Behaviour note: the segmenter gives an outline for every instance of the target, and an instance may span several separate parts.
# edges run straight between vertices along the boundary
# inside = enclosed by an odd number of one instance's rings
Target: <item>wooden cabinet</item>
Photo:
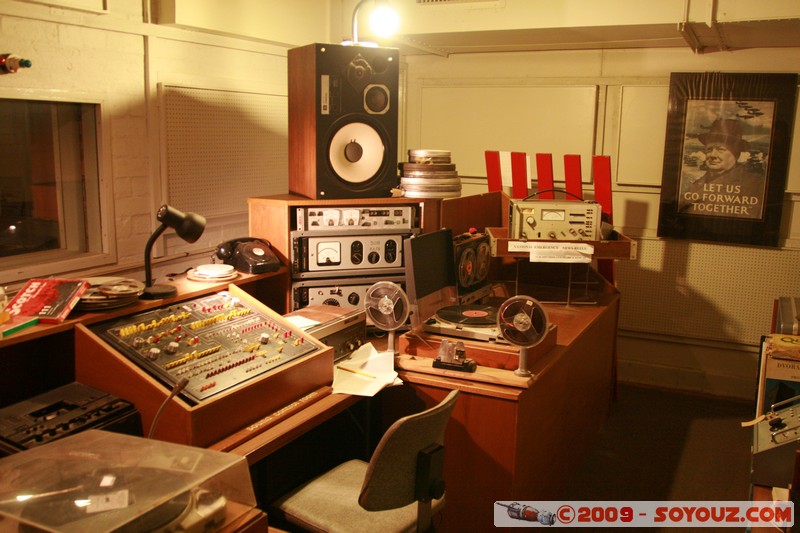
[[[508,370],[478,367],[477,375],[434,369],[425,357],[401,356],[398,360],[399,374],[405,385],[383,391],[381,405],[386,423],[406,414],[435,405],[453,388],[462,391],[445,435],[445,480],[447,484],[447,500],[439,532],[485,530],[493,525],[494,501],[529,501],[562,499],[569,496],[562,492],[571,474],[579,464],[608,415],[613,394],[613,366],[619,298],[616,290],[600,295],[598,305],[586,306],[546,305],[550,319],[559,327],[556,345],[533,362],[531,379],[521,379]]]
[[[312,304],[324,304],[355,308],[363,306],[363,297],[369,286],[380,280],[388,280],[400,283],[404,275],[403,239],[426,228],[438,228],[440,201],[393,198],[315,200],[291,194],[276,196],[249,198],[249,232],[251,236],[268,240],[276,253],[289,267],[292,285],[286,296],[286,308],[293,311]],[[320,247],[330,249],[327,265]],[[396,215],[405,211],[411,213],[409,217]],[[338,217],[334,223],[334,214]]]
[[[315,200],[292,194],[248,198],[249,214],[249,236],[267,239],[283,262],[290,265],[292,243],[290,232],[297,229],[296,215],[298,208],[354,207],[413,205],[419,209],[419,225],[423,231],[430,228],[438,229],[440,200],[416,200],[405,198],[333,199],[335,200]]]

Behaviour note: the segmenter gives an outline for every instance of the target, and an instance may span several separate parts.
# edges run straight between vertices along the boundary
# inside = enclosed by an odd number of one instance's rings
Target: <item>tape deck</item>
[[[467,232],[454,237],[453,241],[454,253],[454,264],[456,271],[457,291],[459,303],[463,305],[474,302],[488,295],[491,289],[488,277],[491,258],[491,246],[488,234],[472,233]]]
[[[366,292],[376,281],[382,280],[391,281],[403,286],[405,277],[401,275],[389,275],[391,276],[339,278],[332,279],[328,278],[296,281],[291,284],[291,309],[295,310],[314,305],[322,305],[337,306],[345,308],[359,308],[363,309]]]
[[[600,240],[601,230],[601,205],[595,202],[583,201],[565,201],[536,199],[512,201],[510,211],[509,237],[513,239],[534,240],[595,241]]]

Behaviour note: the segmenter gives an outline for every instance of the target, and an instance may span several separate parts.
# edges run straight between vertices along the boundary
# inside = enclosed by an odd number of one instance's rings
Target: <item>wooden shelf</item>
[[[212,283],[192,281],[183,276],[167,283],[176,287],[178,291],[177,295],[170,298],[158,300],[139,300],[131,305],[105,311],[91,312],[73,310],[65,321],[57,324],[37,324],[0,340],[0,355],[3,348],[19,343],[73,329],[75,325],[82,324],[87,325],[128,315],[136,314],[151,309],[164,306],[176,302],[227,289],[231,283],[249,290],[251,284],[274,277],[282,287],[287,284],[279,280],[287,275],[286,267],[282,267],[278,271],[261,274],[252,274],[240,273],[237,279],[230,281]],[[284,311],[280,308],[275,310],[281,313]],[[269,302],[270,307],[280,299],[274,302]]]

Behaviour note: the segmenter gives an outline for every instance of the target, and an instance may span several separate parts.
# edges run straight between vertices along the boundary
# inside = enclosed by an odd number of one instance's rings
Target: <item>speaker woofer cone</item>
[[[383,141],[379,133],[371,126],[362,122],[351,122],[342,127],[332,136],[328,152],[330,165],[335,174],[341,179],[349,183],[357,184],[366,182],[378,174],[384,162],[385,148]],[[356,153],[360,148],[361,152],[360,157],[356,158]]]

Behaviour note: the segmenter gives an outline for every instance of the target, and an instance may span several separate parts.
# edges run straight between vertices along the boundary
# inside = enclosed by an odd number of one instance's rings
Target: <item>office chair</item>
[[[431,514],[440,510],[444,505],[443,444],[445,428],[459,394],[459,390],[453,390],[437,405],[425,411],[400,418],[386,431],[368,463],[357,459],[347,461],[307,483],[277,501],[272,507],[290,523],[305,530],[330,532],[415,531],[423,532],[431,530]]]

